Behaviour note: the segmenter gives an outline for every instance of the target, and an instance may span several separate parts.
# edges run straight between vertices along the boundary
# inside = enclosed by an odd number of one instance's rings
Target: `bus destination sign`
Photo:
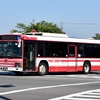
[[[5,35],[4,36],[0,36],[0,40],[17,40],[17,36],[13,36]]]

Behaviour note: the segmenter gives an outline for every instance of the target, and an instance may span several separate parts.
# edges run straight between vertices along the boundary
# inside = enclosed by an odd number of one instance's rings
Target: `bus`
[[[13,72],[17,75],[21,75],[25,72],[34,72],[39,74],[37,75],[46,75],[47,73],[56,72],[81,72],[85,74],[87,74],[91,71],[99,71],[100,69],[100,41],[98,40],[80,39],[74,38],[70,38],[65,34],[46,33],[42,32],[34,32],[32,33],[25,33],[27,34],[18,33],[4,34],[0,35],[0,70],[3,71],[9,71]]]

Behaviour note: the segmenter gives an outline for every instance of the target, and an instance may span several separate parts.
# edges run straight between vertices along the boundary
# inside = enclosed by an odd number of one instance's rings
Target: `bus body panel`
[[[24,59],[19,59],[11,58],[13,59],[7,58],[4,58],[0,59],[0,70],[4,71],[2,70],[7,71],[23,71],[23,68],[24,67],[18,67],[14,65],[18,63],[21,64],[22,64],[22,66],[23,66],[23,60]]]
[[[84,62],[88,60],[89,62],[90,60],[91,66],[91,71],[95,71],[100,70],[100,59],[86,58],[77,58],[77,62],[77,63],[76,62],[76,60],[73,58],[68,59],[70,58],[53,58],[45,57],[47,58],[43,57],[44,58],[40,57],[37,57],[36,60],[36,69],[38,69],[39,64],[40,62],[45,60],[46,61],[48,62],[49,66],[49,72],[75,72],[82,71],[83,70],[83,66]],[[75,65],[76,64],[77,64],[77,68]],[[37,71],[39,70],[35,70]]]
[[[25,72],[38,72],[38,68],[41,61],[46,61],[48,64],[48,72],[72,72],[83,71],[83,66],[85,62],[89,62],[91,69],[89,70],[93,71],[97,71],[100,70],[100,52],[99,54],[100,46],[100,41],[96,40],[80,39],[76,39],[63,37],[59,37],[45,36],[47,37],[32,35],[27,35],[19,34],[21,35],[15,34],[17,35],[13,34],[6,35],[6,34],[4,35],[0,35],[0,53],[1,53],[2,50],[1,49],[3,49],[3,44],[10,45],[12,42],[13,46],[16,46],[11,50],[16,51],[15,47],[20,48],[21,49],[20,56],[18,55],[19,58],[15,58],[15,56],[10,56],[12,57],[7,56],[3,56],[0,54],[0,70],[16,71]],[[40,55],[38,51],[38,44],[40,44],[44,42],[43,47],[44,52],[43,50],[44,55]],[[55,47],[55,45],[52,45],[53,46],[52,50],[50,47],[53,43],[56,44],[58,43],[61,47],[58,46],[59,50],[56,52],[55,49],[57,50]],[[52,53],[52,51],[55,51],[51,56],[45,53]],[[82,52],[83,51],[81,50],[85,51],[86,56],[83,56]],[[66,53],[62,56],[61,54],[60,56],[58,55],[60,53],[64,54],[62,52]],[[73,52],[74,54],[74,56],[70,53]],[[83,50],[83,47],[85,47],[85,49]],[[58,51],[62,50],[61,52]],[[64,45],[64,46],[61,45],[65,44]],[[24,46],[27,45],[27,47]],[[49,43],[50,45],[48,45]],[[27,52],[27,56],[26,54]],[[51,44],[50,43],[51,41]],[[46,49],[47,48],[49,49]],[[62,49],[63,47],[63,50]]]

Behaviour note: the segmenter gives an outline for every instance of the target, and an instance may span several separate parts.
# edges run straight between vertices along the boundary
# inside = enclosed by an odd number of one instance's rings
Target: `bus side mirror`
[[[18,45],[19,49],[21,47],[21,43],[19,41]]]

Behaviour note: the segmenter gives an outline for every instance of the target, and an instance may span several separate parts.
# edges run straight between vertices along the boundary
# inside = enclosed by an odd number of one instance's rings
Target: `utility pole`
[[[63,33],[63,22],[62,20],[60,24],[61,26],[61,30]]]
[[[18,17],[17,22],[18,25],[20,23],[20,19]],[[17,27],[17,32],[21,31],[22,30]]]
[[[31,31],[32,32],[36,32],[36,31],[33,27]],[[36,24],[33,22],[35,22],[34,18],[32,21],[32,24]]]
[[[35,20],[33,18],[32,22],[34,25]]]
[[[20,23],[20,19],[18,17],[17,22],[18,23]]]

